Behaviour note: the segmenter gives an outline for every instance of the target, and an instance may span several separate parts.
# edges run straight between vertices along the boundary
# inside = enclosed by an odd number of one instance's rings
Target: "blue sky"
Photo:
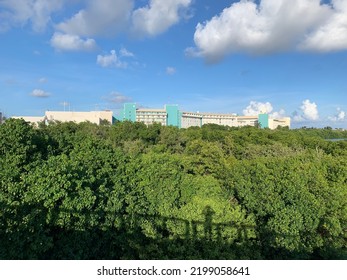
[[[19,115],[43,116],[45,110],[63,110],[67,110],[84,111],[110,109],[116,113],[124,102],[137,102],[139,106],[160,108],[169,103],[178,104],[182,110],[192,111],[230,113],[253,115],[264,110],[275,117],[288,116],[292,118],[293,127],[309,126],[347,128],[347,0],[320,1],[316,0],[264,0],[258,1],[164,0],[0,0],[0,109],[6,116]]]

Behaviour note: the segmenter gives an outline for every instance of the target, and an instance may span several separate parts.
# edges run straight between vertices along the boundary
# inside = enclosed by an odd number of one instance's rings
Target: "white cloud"
[[[222,13],[203,23],[198,23],[194,36],[196,49],[188,48],[190,55],[194,49],[195,54],[205,57],[209,62],[215,62],[232,53],[244,52],[254,54],[260,54],[299,49],[326,51],[347,49],[347,0],[332,0],[330,5],[324,4],[319,0],[260,0],[259,5],[254,1],[242,0],[224,9]]]
[[[125,68],[127,67],[127,63],[126,62],[122,62],[118,57],[115,50],[111,50],[109,55],[98,55],[97,58],[97,64],[103,67],[110,67]]]
[[[154,36],[160,34],[164,32],[179,21],[183,16],[180,12],[183,10],[188,8],[191,4],[193,0],[150,0],[149,5],[138,9],[133,12],[132,17],[133,30],[134,34],[141,36]]]
[[[41,98],[45,98],[50,96],[51,95],[50,93],[40,89],[34,89],[30,94],[31,96]]]
[[[29,23],[32,25],[32,29],[37,32],[43,31],[46,28],[47,24],[51,22],[51,14],[61,9],[65,0],[2,0],[0,3],[0,30],[5,31],[13,26],[21,26],[25,25]]]
[[[316,103],[312,102],[311,103],[308,99],[304,101],[303,102],[300,108],[301,109],[303,113],[303,117],[308,120],[317,120],[319,119],[319,115],[318,110]]]
[[[166,70],[166,74],[170,75],[174,75],[176,73],[176,69],[173,67],[167,67]]]
[[[41,78],[37,81],[40,83],[46,83],[47,81],[48,80],[44,77]]]
[[[312,50],[322,52],[336,51],[343,50],[347,49],[347,0],[332,0],[333,12],[328,20],[314,31],[308,35],[306,39],[300,46],[301,49],[306,50]]]
[[[57,29],[66,33],[81,36],[113,35],[115,34],[124,28],[130,18],[133,7],[133,0],[97,0],[99,1],[92,0],[88,0],[86,8],[81,10],[68,20],[60,23],[56,26]]]
[[[270,114],[268,115],[272,118],[281,118],[285,117],[285,113],[286,114],[284,109],[280,109],[280,111],[276,112],[278,111],[273,112],[273,107],[271,103],[269,102],[262,103],[264,102],[251,101],[249,105],[243,110],[243,114],[246,116],[255,116],[263,113]]]
[[[88,39],[83,39],[76,35],[64,34],[56,32],[52,37],[50,42],[52,46],[56,49],[66,51],[90,51],[95,49],[96,47],[96,43],[94,39],[86,38]]]
[[[127,48],[122,47],[120,50],[119,54],[121,55],[119,56],[126,57],[134,57],[134,54],[126,49]]]
[[[274,112],[270,114],[271,118],[278,119],[286,117],[286,113],[284,109],[280,109],[280,111],[276,112]]]
[[[184,50],[185,56],[189,57],[190,58],[194,58],[201,57],[203,56],[203,52],[202,51],[197,49],[198,48],[191,47],[189,47]]]
[[[345,111],[341,110],[341,108],[337,108],[337,114],[332,117],[328,117],[329,120],[335,122],[337,122],[347,120],[347,116]]]
[[[301,106],[300,107],[301,112],[295,112],[293,113],[293,117],[294,121],[298,122],[309,121],[315,121],[319,120],[319,115],[318,108],[316,104],[317,103],[312,102],[308,99],[303,101]]]
[[[268,102],[264,103],[255,101],[251,101],[249,105],[243,110],[243,114],[246,116],[253,116],[257,115],[261,113],[271,113],[273,110],[272,104]]]
[[[131,98],[124,95],[118,92],[114,91],[113,91],[106,97],[104,97],[104,99],[111,103],[118,104],[122,104],[127,102],[131,102],[132,100]]]
[[[182,19],[187,18],[187,14],[183,13],[187,11],[193,0],[152,0],[144,1],[149,4],[140,8],[134,9],[135,0],[69,0],[0,0],[0,32],[4,32],[13,27],[22,27],[30,24],[34,31],[44,31],[48,24],[53,25],[55,32],[51,41],[52,44],[55,48],[63,50],[71,50],[90,49],[91,45],[95,45],[94,38],[101,36],[114,36],[121,32],[128,33],[133,33],[141,37],[146,36],[155,36],[165,31]],[[70,8],[71,2],[81,4],[81,8],[73,13],[71,17],[54,22],[53,16],[58,10]],[[125,49],[119,53],[122,56],[129,56],[132,54]],[[69,41],[66,47],[62,41]]]

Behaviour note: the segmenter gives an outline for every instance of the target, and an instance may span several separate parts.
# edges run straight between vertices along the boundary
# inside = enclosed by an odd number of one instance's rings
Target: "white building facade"
[[[111,124],[113,123],[113,111],[97,111],[85,112],[63,111],[46,111],[44,116],[40,117],[22,116],[17,116],[11,117],[17,119],[23,119],[26,121],[37,125],[41,122],[47,122],[45,123],[54,122],[74,122],[78,123],[85,122],[89,122],[94,123],[100,125],[104,121],[105,121]]]
[[[159,123],[163,125],[170,125],[182,128],[187,128],[195,126],[200,127],[207,124],[214,124],[233,127],[253,126],[257,126],[264,128],[276,129],[278,127],[290,127],[290,118],[273,119],[267,114],[261,114],[254,116],[239,116],[235,114],[207,113],[179,111],[178,105],[165,105],[164,109],[150,109],[136,108],[136,103],[125,103],[123,109],[120,114],[119,121],[125,121],[123,120],[142,122],[148,125],[155,123]]]

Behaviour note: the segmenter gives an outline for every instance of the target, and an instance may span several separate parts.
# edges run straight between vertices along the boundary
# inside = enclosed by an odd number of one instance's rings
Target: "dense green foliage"
[[[147,127],[143,124],[126,122],[99,126],[88,123],[61,123],[35,128],[21,120],[10,119],[0,126],[0,259],[347,259],[347,141],[331,142],[324,138],[347,138],[346,132],[329,129],[265,130],[252,127],[232,128],[210,125],[200,128],[178,129],[174,127],[163,127],[157,124]]]

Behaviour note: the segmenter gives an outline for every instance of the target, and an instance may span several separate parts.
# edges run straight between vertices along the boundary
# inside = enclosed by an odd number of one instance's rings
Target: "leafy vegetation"
[[[331,142],[327,138],[347,138],[346,132],[329,129],[265,130],[252,127],[234,128],[211,125],[181,129],[127,122],[99,126],[89,123],[60,123],[34,128],[22,120],[9,119],[0,128],[0,259],[347,259],[347,141]]]

